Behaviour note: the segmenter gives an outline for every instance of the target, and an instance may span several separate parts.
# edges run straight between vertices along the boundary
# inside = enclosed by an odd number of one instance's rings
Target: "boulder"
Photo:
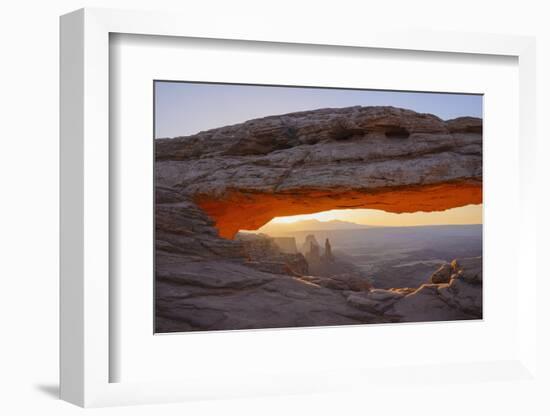
[[[444,283],[449,283],[451,276],[453,270],[450,264],[444,264],[435,272],[434,272],[430,278],[430,282],[435,284]]]
[[[426,321],[447,320],[482,319],[482,280],[481,276],[482,260],[481,256],[454,260],[450,263],[442,266],[431,278],[432,283],[423,285],[413,292],[405,296],[393,305],[389,313],[396,315],[402,321]],[[433,283],[433,276],[447,276],[447,270],[452,274],[447,282]],[[442,268],[446,272],[437,274]]]

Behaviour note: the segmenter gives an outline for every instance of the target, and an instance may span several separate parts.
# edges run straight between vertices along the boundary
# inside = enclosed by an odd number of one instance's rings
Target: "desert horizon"
[[[324,276],[332,276],[353,271],[365,281],[379,288],[391,288],[421,285],[433,271],[434,267],[440,267],[458,257],[482,257],[482,224],[441,224],[437,223],[417,225],[375,225],[355,223],[338,219],[327,220],[309,219],[298,219],[303,216],[295,216],[288,223],[283,216],[283,222],[272,221],[256,230],[240,230],[236,238],[247,242],[251,236],[271,240],[276,247],[284,253],[293,254],[300,253],[304,255],[308,264],[308,272]],[[320,260],[327,250],[322,245],[327,242],[330,246],[332,264],[325,264],[310,257],[310,248],[305,244],[308,240],[318,248]],[[406,269],[406,276],[401,276]],[[426,242],[426,234],[430,241]],[[397,267],[399,273],[394,272]]]

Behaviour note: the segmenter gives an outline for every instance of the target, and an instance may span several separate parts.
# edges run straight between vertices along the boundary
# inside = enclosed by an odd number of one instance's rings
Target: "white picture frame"
[[[269,42],[288,44],[329,45],[338,47],[375,48],[446,53],[517,56],[519,64],[519,90],[520,184],[521,208],[518,261],[530,290],[517,290],[520,327],[518,355],[505,361],[464,364],[444,363],[436,366],[419,364],[412,372],[420,380],[434,380],[441,371],[448,371],[464,382],[482,382],[469,375],[484,372],[502,375],[503,379],[538,383],[536,354],[537,340],[535,288],[537,276],[534,256],[536,219],[531,213],[534,202],[535,134],[535,43],[534,38],[502,35],[383,30],[374,28],[351,28],[347,31],[328,35],[321,26],[304,32],[297,28],[280,30],[280,26],[267,24],[234,27],[228,22],[209,26],[176,14],[98,9],[83,9],[61,17],[61,328],[60,350],[61,368],[61,398],[84,407],[191,400],[196,398],[252,396],[256,394],[318,392],[342,389],[341,376],[350,370],[334,371],[334,377],[304,385],[303,380],[288,372],[262,382],[235,380],[234,375],[221,374],[218,381],[192,378],[182,381],[130,382],[110,382],[110,363],[117,358],[110,349],[110,290],[109,279],[111,263],[109,258],[110,220],[109,190],[111,162],[109,152],[109,36],[113,33]],[[381,368],[364,373],[354,373],[354,382],[370,386],[389,381],[388,373],[402,377],[398,369]]]

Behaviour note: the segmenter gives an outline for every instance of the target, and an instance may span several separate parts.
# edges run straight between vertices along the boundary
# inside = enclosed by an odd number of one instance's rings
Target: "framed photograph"
[[[81,406],[94,406],[369,389],[370,393],[394,384],[395,391],[460,381],[459,391],[480,382],[537,383],[536,346],[535,218],[530,214],[533,202],[535,87],[533,38],[498,35],[409,32],[387,32],[373,27],[326,37],[322,28],[304,33],[296,28],[282,32],[275,26],[249,27],[236,34],[230,24],[206,27],[181,16],[157,13],[83,9],[61,17],[61,398]]]

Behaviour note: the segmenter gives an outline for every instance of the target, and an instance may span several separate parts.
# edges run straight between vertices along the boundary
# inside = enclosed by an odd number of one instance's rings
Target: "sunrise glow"
[[[332,210],[309,214],[281,217],[276,217],[271,220],[269,224],[292,224],[300,221],[315,220],[322,222],[337,220],[360,224],[382,226],[405,226],[428,225],[457,224],[482,224],[482,204],[479,205],[469,205],[442,211],[426,212],[405,213],[399,214],[386,212],[381,210],[361,209],[354,209]]]

